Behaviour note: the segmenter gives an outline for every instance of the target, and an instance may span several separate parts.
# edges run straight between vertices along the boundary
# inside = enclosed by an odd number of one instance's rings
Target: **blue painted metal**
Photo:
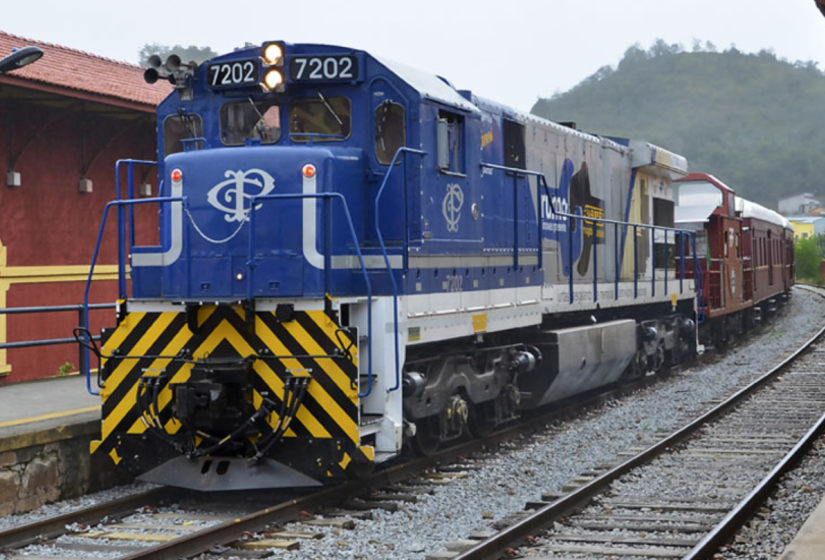
[[[393,300],[394,344],[395,362],[395,385],[389,389],[390,392],[398,390],[401,386],[401,369],[399,361],[400,352],[399,347],[398,308],[398,286],[389,259],[380,224],[380,212],[379,208],[380,200],[392,172],[398,159],[402,153],[412,153],[424,157],[427,152],[406,147],[400,147],[395,153],[388,170],[376,195],[374,203],[375,231],[381,248],[382,254],[392,286]],[[405,221],[403,225],[405,233],[409,231],[405,212]],[[405,242],[404,253],[408,253]]]
[[[200,149],[205,149],[206,145],[206,137],[194,137],[187,139],[181,139],[181,142],[184,148],[184,152],[194,151]],[[200,147],[197,145],[200,144]]]
[[[88,337],[89,321],[88,315],[89,307],[89,295],[95,268],[109,212],[112,207],[121,208],[129,205],[155,203],[171,202],[182,201],[185,205],[186,197],[158,197],[132,200],[117,200],[109,202],[105,207],[102,219],[84,292],[83,311],[83,326],[86,331],[84,334],[84,340],[87,344],[90,342]],[[100,394],[92,390],[91,385],[89,348],[85,348],[85,363],[86,369],[85,374],[87,382],[87,391],[95,396]],[[125,261],[121,261],[121,256],[119,255],[118,267],[119,273],[119,281],[125,282]],[[122,213],[118,213],[119,217],[122,219]],[[119,247],[122,241],[119,238]],[[124,271],[121,276],[121,270]]]
[[[364,261],[359,242],[353,223],[346,199],[341,193],[333,192],[325,193],[306,194],[302,193],[270,195],[258,195],[251,197],[250,205],[254,208],[258,201],[296,199],[337,199],[342,202],[345,215],[354,246],[360,265],[367,291],[368,345],[368,383],[367,389],[364,393],[359,392],[359,397],[366,397],[371,393],[373,384],[372,377],[372,288]],[[250,232],[248,246],[247,263],[248,275],[247,273],[248,300],[252,299],[251,288],[255,265],[254,253],[254,221],[255,211],[249,214]],[[324,247],[326,253],[329,247]]]

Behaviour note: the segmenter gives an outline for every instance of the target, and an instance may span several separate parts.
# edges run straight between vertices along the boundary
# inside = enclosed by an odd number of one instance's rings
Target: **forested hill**
[[[718,53],[711,44],[704,48],[695,45],[692,52],[658,41],[650,50],[630,47],[616,68],[604,67],[569,91],[537,102],[531,112],[554,121],[575,121],[580,129],[601,134],[646,140],[687,157],[691,171],[706,171],[714,174],[746,197],[775,208],[778,198],[798,192],[812,192],[820,197],[825,194],[825,76],[813,62],[790,62],[778,59],[772,53],[744,54],[734,48]]]

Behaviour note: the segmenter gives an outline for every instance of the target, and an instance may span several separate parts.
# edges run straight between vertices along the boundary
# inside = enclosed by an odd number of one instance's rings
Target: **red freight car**
[[[699,300],[700,312],[706,318],[698,333],[702,342],[724,343],[747,329],[767,312],[774,310],[780,298],[784,298],[793,283],[793,229],[789,222],[777,213],[758,204],[737,197],[734,190],[713,176],[705,173],[692,173],[674,183],[674,198],[677,203],[675,223],[678,227],[695,231],[699,263],[704,281],[704,291]],[[693,263],[686,262],[686,276],[694,276]]]

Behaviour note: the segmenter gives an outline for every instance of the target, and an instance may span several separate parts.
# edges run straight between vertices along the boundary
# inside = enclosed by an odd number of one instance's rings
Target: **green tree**
[[[159,55],[163,61],[171,54],[177,54],[183,62],[195,61],[196,63],[200,63],[208,59],[215,57],[219,54],[209,47],[201,47],[193,45],[186,47],[179,45],[170,46],[156,43],[150,44],[146,44],[138,51],[138,58],[140,66],[147,66],[149,57],[155,54]]]
[[[713,173],[744,197],[775,208],[778,198],[799,192],[811,192],[825,199],[825,184],[820,176],[821,146],[825,145],[825,76],[813,62],[791,62],[779,59],[768,49],[755,54],[742,53],[734,45],[720,53],[715,45],[695,41],[687,53],[680,45],[657,40],[648,50],[637,44],[630,47],[615,68],[603,67],[568,91],[538,100],[531,112],[554,121],[574,121],[583,130],[601,134],[649,141],[687,157],[691,170]]]
[[[797,279],[812,282],[818,284],[822,282],[821,267],[822,258],[819,239],[815,236],[810,238],[801,238],[795,242],[795,266]]]

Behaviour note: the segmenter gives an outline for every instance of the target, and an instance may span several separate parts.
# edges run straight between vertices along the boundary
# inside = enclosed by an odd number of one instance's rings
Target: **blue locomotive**
[[[102,333],[99,376],[103,406],[102,438],[91,446],[149,480],[201,489],[308,486],[364,470],[398,456],[408,444],[424,454],[468,433],[481,437],[528,410],[683,360],[696,350],[695,279],[685,277],[684,263],[692,257],[690,234],[675,230],[671,180],[688,172],[685,158],[644,142],[591,135],[455,89],[446,79],[356,50],[335,46],[268,42],[198,64],[154,58],[145,78],[171,80],[175,91],[158,107],[158,198],[135,198],[133,184],[109,206],[117,211],[121,274],[118,325]],[[159,206],[160,246],[136,246],[130,225],[137,204]],[[155,163],[128,160],[131,178],[133,167]]]

